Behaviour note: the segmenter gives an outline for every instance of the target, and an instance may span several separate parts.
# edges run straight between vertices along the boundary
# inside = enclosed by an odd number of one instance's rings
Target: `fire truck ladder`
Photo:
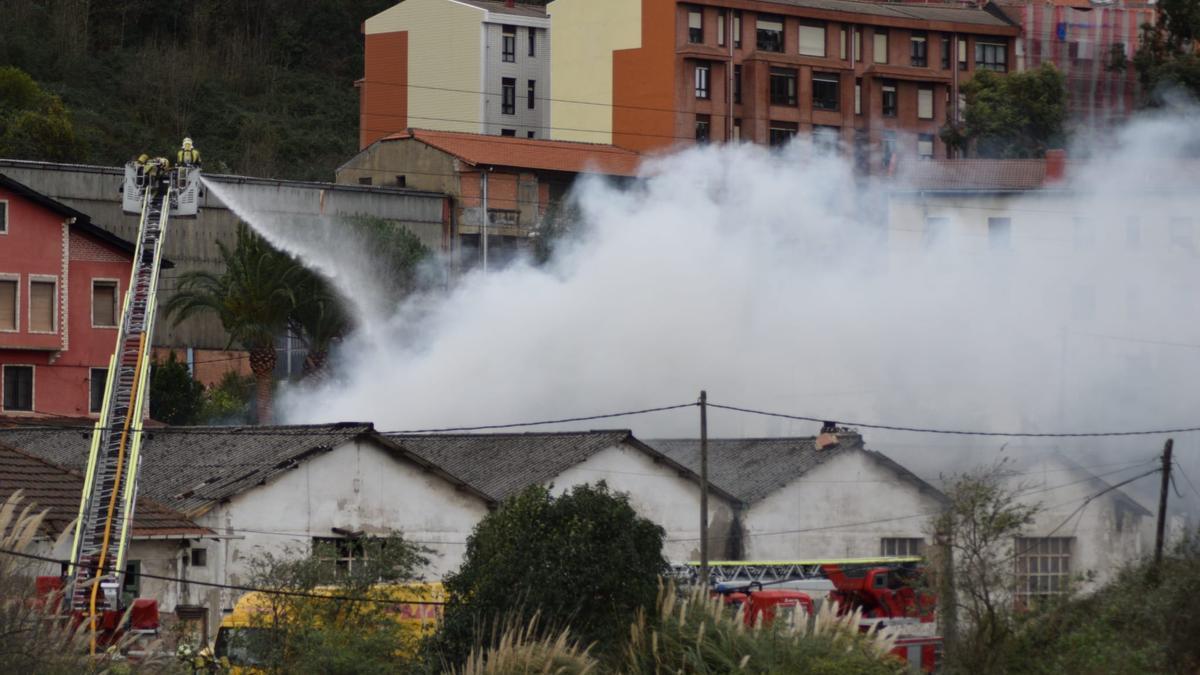
[[[158,280],[162,256],[162,241],[171,211],[174,184],[166,182],[157,194],[149,186],[141,190],[141,210],[137,247],[128,291],[125,297],[114,354],[110,361],[102,410],[94,431],[72,550],[70,602],[72,610],[90,617],[94,632],[98,615],[123,610],[120,591],[136,496],[143,421],[147,401],[148,357],[155,315]],[[127,181],[126,198],[131,187]]]

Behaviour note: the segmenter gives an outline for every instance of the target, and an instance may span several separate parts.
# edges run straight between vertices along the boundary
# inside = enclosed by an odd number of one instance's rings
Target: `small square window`
[[[796,106],[797,102],[797,70],[786,68],[771,68],[769,76],[770,103],[774,105]]]
[[[372,177],[368,176],[358,178],[358,185],[368,186],[372,185]]]
[[[396,187],[402,188],[407,187],[406,175],[396,175],[395,179],[396,181]]]
[[[203,548],[191,548],[190,551],[190,563],[192,567],[207,567],[207,549]]]
[[[532,139],[536,137],[535,131],[527,131],[527,138]]]
[[[516,137],[516,129],[501,129],[500,135],[504,137]]]
[[[823,73],[815,72],[812,76],[813,109],[835,111],[839,109],[840,95],[840,79],[838,73]]]
[[[33,397],[34,367],[25,365],[3,365],[3,407],[5,411],[33,411]]]
[[[89,374],[89,413],[100,413],[103,406],[108,369],[104,368],[91,368]]]
[[[775,52],[780,53],[784,51],[784,22],[781,17],[766,15],[760,15],[756,22],[756,40],[758,49],[765,52]]]
[[[826,57],[826,30],[824,25],[801,25],[799,28],[799,54],[809,56]]]

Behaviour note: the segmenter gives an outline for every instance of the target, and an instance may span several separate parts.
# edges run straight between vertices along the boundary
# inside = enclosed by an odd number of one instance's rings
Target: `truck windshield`
[[[214,650],[216,658],[226,657],[232,666],[255,666],[267,663],[273,642],[274,629],[266,628],[234,627],[221,627],[217,635]]]

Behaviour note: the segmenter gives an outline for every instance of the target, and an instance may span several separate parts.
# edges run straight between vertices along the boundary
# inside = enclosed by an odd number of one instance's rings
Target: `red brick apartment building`
[[[127,288],[135,246],[91,223],[89,217],[0,174],[0,371],[3,394],[0,400],[0,416],[56,416],[87,417],[99,413],[108,364],[116,341],[122,293]]]
[[[611,143],[641,151],[697,142],[738,139],[776,146],[797,135],[811,135],[814,141],[853,149],[863,165],[873,156],[873,169],[889,165],[896,155],[946,157],[946,150],[937,133],[957,108],[957,87],[979,69],[1006,72],[1015,65],[1014,43],[1020,29],[998,9],[940,5],[882,4],[841,0],[619,0],[612,6],[635,5],[621,21],[640,24],[627,41],[640,43],[630,49],[618,41],[611,42],[611,91],[600,77],[591,93],[571,75],[571,66],[604,57],[592,46],[579,46],[579,24],[613,22],[596,14],[602,10],[582,4],[593,0],[556,0],[549,7],[552,21],[554,97],[551,121],[557,137],[574,137],[557,129],[582,128],[572,117],[592,115],[580,101],[611,103]]]

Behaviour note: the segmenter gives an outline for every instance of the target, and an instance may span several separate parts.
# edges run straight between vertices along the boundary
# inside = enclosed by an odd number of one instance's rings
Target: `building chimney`
[[[1051,184],[1063,182],[1065,176],[1066,151],[1061,149],[1051,149],[1046,151],[1045,156],[1045,171],[1043,184]]]
[[[840,441],[837,435],[838,430],[836,422],[830,421],[824,422],[820,433],[815,440],[815,448],[819,451],[838,446]]]

